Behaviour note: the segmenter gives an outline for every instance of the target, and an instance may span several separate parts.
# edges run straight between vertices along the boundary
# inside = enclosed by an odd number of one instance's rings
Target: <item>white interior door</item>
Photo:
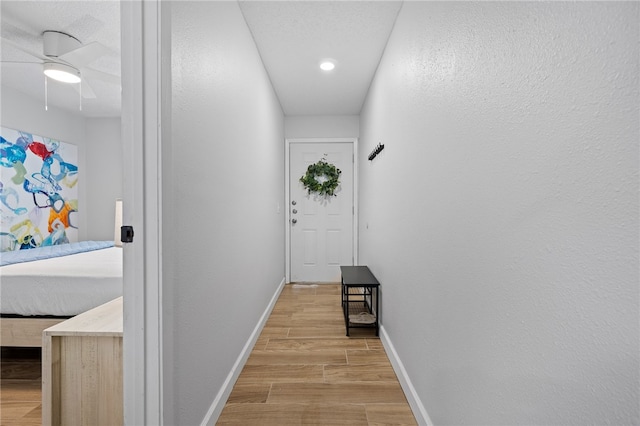
[[[354,167],[353,142],[329,142],[309,143],[290,143],[289,209],[290,243],[290,282],[340,282],[340,265],[353,265],[354,257]],[[316,163],[323,158],[341,170],[340,184],[335,192],[336,196],[320,196],[316,194],[309,194],[300,181],[310,164]]]

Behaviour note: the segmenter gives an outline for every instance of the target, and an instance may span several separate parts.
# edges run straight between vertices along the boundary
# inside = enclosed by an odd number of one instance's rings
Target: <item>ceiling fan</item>
[[[82,98],[93,99],[96,95],[90,84],[90,81],[98,80],[113,84],[120,85],[120,77],[88,67],[90,63],[103,56],[111,53],[111,49],[97,42],[83,44],[76,38],[64,32],[48,30],[42,33],[43,45],[43,54],[34,52],[7,38],[2,38],[2,42],[10,45],[36,59],[36,61],[3,61],[3,63],[18,64],[41,64],[45,76],[64,83],[73,83],[74,88],[80,92]]]

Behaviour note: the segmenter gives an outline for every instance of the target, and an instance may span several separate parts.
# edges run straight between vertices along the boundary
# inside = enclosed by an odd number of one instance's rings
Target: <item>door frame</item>
[[[290,219],[291,221],[290,204],[290,148],[291,144],[312,143],[351,143],[353,147],[353,205],[354,209],[353,216],[353,233],[352,237],[354,265],[358,265],[358,219],[359,215],[358,190],[358,138],[285,138],[285,145],[285,226],[285,279],[287,283],[291,283],[291,242]]]
[[[162,262],[161,159],[161,102],[162,54],[169,46],[161,41],[162,27],[162,1],[156,0],[138,2],[120,0],[121,15],[122,65],[122,113],[121,118],[123,153],[123,224],[133,226],[135,230],[135,242],[123,244],[123,362],[124,425],[163,425],[163,351],[162,302]]]

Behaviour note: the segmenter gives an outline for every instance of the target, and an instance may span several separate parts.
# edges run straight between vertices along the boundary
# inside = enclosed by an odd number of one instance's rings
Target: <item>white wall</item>
[[[94,240],[110,240],[114,238],[115,209],[115,199],[123,197],[123,149],[121,141],[121,126],[119,118],[91,118],[86,120],[86,142],[88,154],[86,160],[86,185],[88,189],[87,196],[87,239]]]
[[[359,135],[359,116],[355,115],[340,115],[336,116],[286,116],[284,120],[286,138],[327,138],[344,137],[357,138]]]
[[[173,2],[171,13],[172,56],[171,139],[162,150],[168,170],[163,170],[163,203],[169,211],[163,212],[163,257],[169,261],[171,274],[163,277],[163,328],[170,341],[164,347],[165,424],[193,425],[201,423],[273,295],[284,278],[284,124],[283,113],[263,66],[252,38],[236,2]]]
[[[638,54],[639,6],[636,2],[523,3],[519,2],[405,2],[365,103],[360,130],[360,247],[361,263],[369,265],[382,285],[382,322],[433,424],[507,425],[524,424],[639,424],[639,362],[638,161],[639,119]],[[386,149],[372,162],[366,161],[367,154],[381,141]]]

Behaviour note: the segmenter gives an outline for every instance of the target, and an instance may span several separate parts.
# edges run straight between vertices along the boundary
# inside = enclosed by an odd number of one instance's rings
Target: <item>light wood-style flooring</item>
[[[320,284],[316,285],[288,284],[284,288],[250,356],[235,385],[217,423],[221,425],[411,425],[417,424],[394,372],[380,341],[370,329],[351,330],[351,337],[346,337],[341,306],[340,284]]]
[[[41,348],[2,348],[0,354],[0,426],[32,426],[41,425]]]
[[[340,302],[340,284],[301,285],[289,283],[284,288],[252,352],[235,385],[218,421],[218,425],[400,425],[416,425],[415,421],[406,399],[380,341],[371,330],[351,330],[351,337],[346,337]],[[0,426],[32,426],[41,424],[41,364],[39,348],[2,348],[0,359]]]

